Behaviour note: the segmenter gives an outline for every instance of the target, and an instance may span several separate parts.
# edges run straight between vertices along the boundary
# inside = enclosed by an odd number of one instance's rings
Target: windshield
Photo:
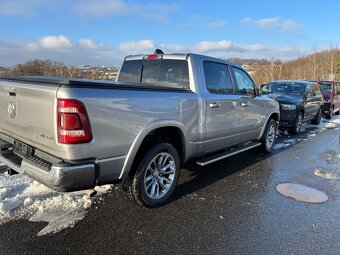
[[[321,90],[323,94],[326,93],[332,93],[332,84],[328,83],[319,83],[320,87]]]
[[[290,83],[270,83],[269,85],[269,89],[270,93],[282,94],[293,95],[297,95],[302,96],[304,92],[304,87],[306,86],[302,84]]]
[[[118,81],[125,82],[141,83],[141,84],[162,86],[165,87],[180,88],[189,89],[189,79],[188,62],[184,60],[177,60],[164,59],[160,60],[135,60],[125,61],[121,69]]]

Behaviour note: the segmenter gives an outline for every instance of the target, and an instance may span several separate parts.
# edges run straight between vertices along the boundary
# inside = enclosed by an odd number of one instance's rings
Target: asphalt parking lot
[[[317,128],[312,125],[305,125],[301,133],[295,137],[283,133],[278,137],[273,153],[268,155],[260,153],[256,149],[232,157],[205,167],[198,167],[192,162],[183,166],[179,185],[171,201],[162,207],[154,209],[145,209],[126,199],[119,186],[115,186],[112,192],[104,196],[104,200],[88,210],[87,216],[73,227],[65,229],[58,233],[40,236],[36,234],[47,224],[43,222],[31,222],[27,220],[12,220],[0,226],[0,254],[340,254],[340,123],[328,126],[324,119],[323,126]],[[329,200],[322,203],[305,203],[285,196],[276,191],[276,186],[283,183],[300,184],[324,192]]]

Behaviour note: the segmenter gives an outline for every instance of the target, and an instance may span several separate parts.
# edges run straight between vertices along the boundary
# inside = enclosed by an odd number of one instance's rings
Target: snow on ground
[[[325,169],[319,168],[318,168],[314,170],[314,174],[317,176],[327,179],[332,180],[340,180],[340,178],[339,174],[335,173]]]
[[[103,194],[107,193],[112,189],[112,185],[96,186],[97,195],[93,197],[86,195],[83,191],[66,193],[59,193],[35,181],[24,175],[16,175],[10,176],[6,173],[0,173],[0,225],[12,220],[25,219],[32,221],[43,221],[49,223],[37,234],[39,236],[51,233],[55,233],[69,227],[73,227],[76,223],[85,217],[89,208],[94,204],[98,203],[103,200]]]
[[[310,138],[317,137],[317,132],[322,132],[329,129],[333,129],[340,130],[340,115],[336,115],[330,120],[322,119],[319,125],[317,126],[312,124],[306,123],[305,122],[302,126],[301,131],[302,132],[308,131],[308,137],[312,137]],[[273,148],[274,150],[278,150],[286,148],[291,146],[299,142],[308,139],[298,139],[294,138],[292,139],[285,139],[284,142],[280,143],[276,143]],[[290,138],[289,132],[285,131],[280,133],[284,136]]]

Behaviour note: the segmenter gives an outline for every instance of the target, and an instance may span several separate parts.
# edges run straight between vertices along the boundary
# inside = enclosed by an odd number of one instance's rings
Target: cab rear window
[[[162,59],[160,60],[133,60],[125,61],[122,66],[118,79],[118,81],[123,82],[128,82],[144,84],[149,85],[154,85],[166,87],[189,89],[189,81],[188,62],[184,60],[174,60]]]

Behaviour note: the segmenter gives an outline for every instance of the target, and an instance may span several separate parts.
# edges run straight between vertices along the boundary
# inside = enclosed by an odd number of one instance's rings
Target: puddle
[[[327,201],[328,200],[328,196],[323,192],[319,190],[302,185],[298,184],[290,183],[283,183],[276,186],[276,190],[283,195],[287,197],[289,197],[301,202],[312,203],[322,203]]]

